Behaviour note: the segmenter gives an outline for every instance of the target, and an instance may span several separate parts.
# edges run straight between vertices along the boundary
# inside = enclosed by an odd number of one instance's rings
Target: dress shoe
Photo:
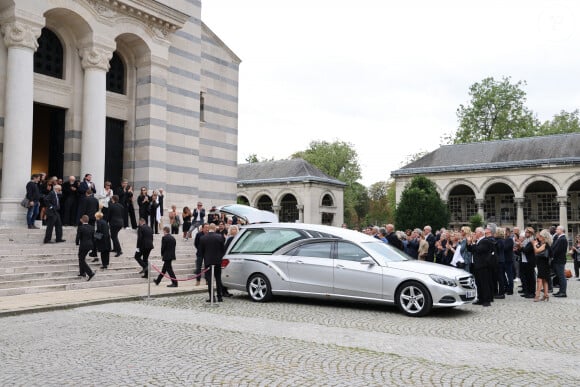
[[[80,277],[84,277],[87,275],[85,274],[79,274],[76,276]]]
[[[145,271],[141,278],[148,278],[148,274],[147,271]]]
[[[533,294],[526,294],[524,297],[528,299],[535,298],[535,295]]]
[[[88,276],[87,281],[87,282],[91,280],[95,275],[95,272],[94,272]]]
[[[478,301],[473,302],[472,305],[482,305],[482,302],[478,300]]]
[[[223,302],[223,299],[222,298],[218,298],[217,302],[218,301],[219,302]]]
[[[525,292],[522,290],[518,290],[518,293],[522,294]]]
[[[92,262],[97,262],[100,260],[97,258],[95,258],[90,261]]]
[[[48,241],[45,240],[43,243],[46,244],[54,244],[55,242],[50,240]]]
[[[124,253],[121,252],[119,252],[115,254],[115,257],[118,257],[122,255]]]
[[[176,284],[171,284],[166,286],[169,288],[176,288],[179,286]]]
[[[482,306],[485,307],[489,307],[492,305],[488,302],[484,303],[482,303]]]
[[[555,297],[562,298],[566,298],[567,296],[566,294],[558,292],[558,293],[552,295]]]
[[[154,281],[155,285],[159,285],[160,283],[161,282],[155,279]]]
[[[107,266],[102,266],[99,268],[103,270],[107,269]]]
[[[511,292],[506,292],[507,295],[513,295],[514,294],[513,291]]]
[[[145,270],[143,269],[137,274],[141,274],[145,273]]]
[[[223,295],[223,297],[232,297],[233,295],[231,293],[227,292],[226,291]]]
[[[495,295],[494,298],[497,299],[505,299],[505,294],[501,294],[503,295]]]
[[[63,239],[62,239],[60,240],[56,240],[56,243],[62,243],[67,241]]]
[[[34,229],[40,229],[40,228],[34,225],[33,225],[29,228]]]

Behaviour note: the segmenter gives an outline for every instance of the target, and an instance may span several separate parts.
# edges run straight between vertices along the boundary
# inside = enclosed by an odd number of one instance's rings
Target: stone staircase
[[[136,231],[123,229],[118,235],[124,254],[116,258],[112,252],[108,270],[100,270],[100,262],[91,263],[92,258],[87,256],[87,261],[93,270],[98,274],[89,282],[78,276],[78,248],[75,244],[76,227],[64,227],[63,238],[67,242],[56,244],[42,244],[45,229],[33,230],[23,228],[0,229],[0,296],[4,296],[83,289],[89,288],[123,286],[142,283],[144,287],[148,282],[137,273],[142,269],[133,258],[137,236]],[[175,235],[177,242],[177,260],[172,264],[177,278],[192,277],[195,266],[195,250],[192,240],[184,241],[180,235]],[[155,249],[151,252],[150,261],[161,270],[162,264],[160,252],[162,234],[153,236]],[[157,272],[153,269],[151,274],[156,276]]]

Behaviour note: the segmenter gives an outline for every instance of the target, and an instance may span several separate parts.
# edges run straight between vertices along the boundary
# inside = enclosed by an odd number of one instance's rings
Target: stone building
[[[421,158],[391,173],[396,183],[396,196],[398,202],[405,187],[415,175],[424,175],[435,183],[442,199],[447,202],[451,215],[451,227],[457,227],[468,223],[471,216],[478,213],[488,222],[494,222],[502,226],[531,226],[538,229],[560,224],[568,230],[570,236],[580,232],[580,133],[443,146]]]
[[[238,71],[240,60],[201,20],[201,0],[0,0],[0,25],[3,38],[0,42],[0,129],[2,178],[0,184],[0,224],[24,223],[24,213],[18,206],[31,173],[43,171],[56,176],[91,174],[99,191],[106,179],[116,186],[125,177],[137,187],[164,188],[171,203],[187,206],[198,200],[219,204],[236,200],[237,154]]]
[[[342,226],[344,213],[343,191],[346,184],[325,174],[318,169],[302,159],[292,159],[238,165],[238,203],[245,204],[264,210],[275,212],[281,222],[296,222]]]

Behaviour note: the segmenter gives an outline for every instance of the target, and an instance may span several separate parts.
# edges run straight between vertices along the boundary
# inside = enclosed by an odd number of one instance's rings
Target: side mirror
[[[368,257],[365,257],[360,260],[360,262],[361,264],[366,265],[374,265],[375,263],[372,258]]]

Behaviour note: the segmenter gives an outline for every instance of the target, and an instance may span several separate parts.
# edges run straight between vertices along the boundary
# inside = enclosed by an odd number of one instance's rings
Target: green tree
[[[361,172],[357,154],[352,144],[336,140],[335,142],[319,141],[312,141],[308,149],[293,154],[290,158],[302,158],[318,168],[323,172],[330,176],[346,183],[344,194],[344,202],[345,217],[351,226],[353,221],[358,223],[365,216],[368,211],[368,194],[366,188],[357,182],[361,177]]]
[[[580,132],[580,113],[578,109],[577,109],[572,112],[567,112],[563,110],[559,113],[555,115],[552,120],[547,121],[543,123],[540,129],[539,134],[543,135],[558,134],[571,133]]]
[[[366,223],[377,225],[385,224],[394,222],[394,199],[394,187],[394,181],[385,182],[384,180],[373,184],[368,188],[369,198],[369,209]]]
[[[483,225],[483,219],[479,213],[472,215],[469,219],[470,227],[472,231],[475,231],[476,228],[484,226]]]
[[[526,94],[522,87],[526,85],[525,81],[519,81],[514,84],[510,82],[510,77],[503,77],[501,81],[497,81],[492,76],[470,86],[469,93],[471,100],[465,105],[461,104],[456,112],[459,123],[459,127],[456,133],[443,138],[450,143],[460,143],[477,142],[503,139],[527,137],[536,135],[540,126],[539,122],[531,110],[525,106]]]
[[[249,154],[245,159],[246,162],[249,163],[256,163],[270,161],[274,161],[274,158],[266,159],[268,158],[263,158],[263,157],[259,159],[257,155],[258,154],[253,153],[251,154]]]
[[[412,179],[410,184],[403,190],[399,204],[396,210],[395,219],[396,228],[401,230],[414,228],[429,225],[435,230],[448,225],[450,217],[447,206],[441,199],[437,191],[434,183],[424,176],[417,176]]]

